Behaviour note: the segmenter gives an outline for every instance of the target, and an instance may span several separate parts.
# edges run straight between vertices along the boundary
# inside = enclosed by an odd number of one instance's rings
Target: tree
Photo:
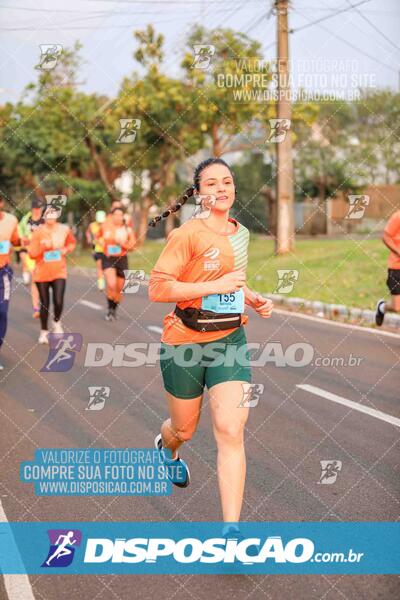
[[[149,210],[153,204],[160,204],[166,199],[170,200],[175,189],[174,174],[177,162],[190,158],[202,146],[202,137],[199,133],[196,122],[190,121],[189,112],[191,98],[186,84],[180,80],[165,76],[161,71],[164,56],[162,47],[164,39],[162,35],[157,35],[152,27],[148,26],[146,30],[134,32],[135,37],[139,44],[134,56],[136,61],[147,70],[141,79],[135,71],[131,77],[124,79],[113,109],[109,113],[109,118],[118,123],[118,119],[138,119],[141,125],[132,144],[120,144],[118,159],[133,172],[137,183],[140,188],[142,171],[147,171],[150,179],[150,188],[138,197],[141,207],[138,235],[139,243],[143,242],[146,235]]]

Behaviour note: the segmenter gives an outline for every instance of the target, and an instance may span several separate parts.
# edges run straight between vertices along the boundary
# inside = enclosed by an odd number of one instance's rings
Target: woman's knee
[[[235,444],[239,444],[243,443],[245,422],[240,421],[236,422],[220,422],[216,421],[214,424],[214,432],[216,440],[222,442]]]

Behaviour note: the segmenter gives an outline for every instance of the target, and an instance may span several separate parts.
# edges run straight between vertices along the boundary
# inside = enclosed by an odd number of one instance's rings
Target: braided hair
[[[194,171],[193,184],[184,191],[177,199],[176,203],[167,208],[161,215],[157,215],[149,221],[148,225],[153,227],[160,221],[167,218],[171,214],[177,212],[186,203],[188,199],[194,195],[197,190],[198,193],[200,186],[200,181],[201,173],[208,167],[215,164],[220,164],[227,167],[233,176],[233,174],[228,164],[222,158],[208,158],[198,164]]]

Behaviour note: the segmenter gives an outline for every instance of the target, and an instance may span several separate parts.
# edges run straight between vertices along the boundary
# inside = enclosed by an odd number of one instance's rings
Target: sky
[[[35,67],[39,62],[41,44],[58,44],[69,48],[78,39],[83,45],[81,53],[84,63],[81,70],[81,89],[111,95],[116,93],[123,78],[137,68],[133,58],[135,43],[132,32],[149,24],[165,36],[165,71],[172,76],[178,75],[187,33],[195,22],[209,28],[228,27],[258,40],[262,44],[265,60],[273,60],[276,55],[276,17],[271,10],[272,0],[78,0],[0,0],[0,30],[2,38],[0,60],[0,103],[17,101],[26,85],[37,78]],[[400,0],[291,0],[288,26],[295,31],[290,34],[290,53],[294,78],[292,87],[312,90],[336,88],[340,72],[345,74],[347,89],[361,85],[374,88],[388,88],[399,92],[400,72],[400,40],[397,34],[400,29]]]

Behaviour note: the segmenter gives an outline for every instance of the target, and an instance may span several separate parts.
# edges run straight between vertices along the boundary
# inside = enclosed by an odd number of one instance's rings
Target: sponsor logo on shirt
[[[220,263],[218,260],[214,260],[219,256],[220,252],[220,248],[212,247],[206,251],[203,255],[205,257],[210,259],[212,260],[205,261],[204,264],[204,271],[219,270],[220,268]]]

